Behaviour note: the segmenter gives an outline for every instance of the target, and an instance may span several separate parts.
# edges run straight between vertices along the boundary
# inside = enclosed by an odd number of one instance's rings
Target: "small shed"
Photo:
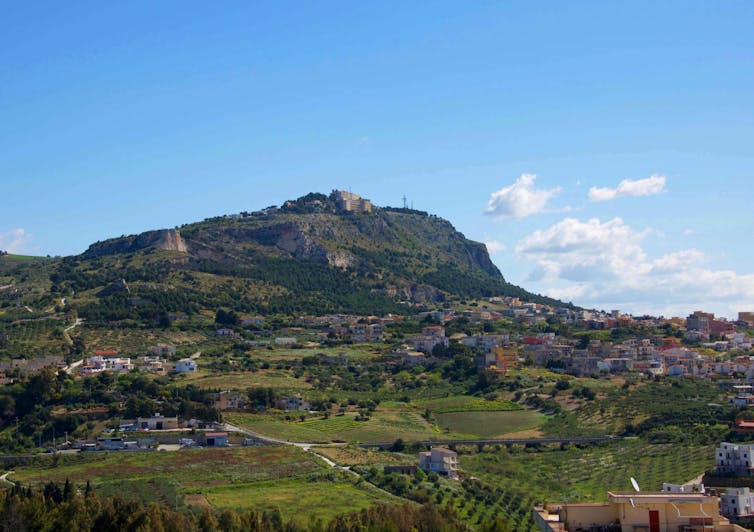
[[[204,443],[206,447],[229,447],[229,437],[227,432],[207,432],[204,436]]]

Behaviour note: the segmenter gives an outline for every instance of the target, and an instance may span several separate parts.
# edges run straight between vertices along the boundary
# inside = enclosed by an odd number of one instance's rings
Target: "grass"
[[[282,415],[260,414],[231,414],[227,416],[230,422],[254,432],[283,440],[316,443],[328,443],[334,441],[361,443],[390,442],[400,438],[407,442],[451,438],[465,439],[472,438],[490,438],[541,426],[547,418],[543,415],[529,410],[457,411],[435,414],[439,427],[432,424],[421,415],[423,410],[397,403],[387,403],[386,407],[381,406],[373,413],[368,421],[357,421],[355,411],[325,418],[307,419],[301,422],[293,412],[287,422]]]
[[[7,335],[7,340],[0,351],[3,358],[33,358],[38,356],[53,355],[62,356],[68,352],[61,347],[64,343],[61,332],[64,327],[71,324],[61,318],[53,317],[22,319],[14,323],[0,322],[0,334]]]
[[[465,412],[509,411],[520,410],[524,409],[520,405],[510,400],[504,399],[487,400],[469,396],[451,396],[443,398],[421,400],[416,403],[422,407],[430,409],[434,413]]]
[[[74,330],[73,336],[81,336],[88,348],[93,349],[112,349],[129,356],[143,355],[149,353],[149,347],[159,344],[171,344],[177,347],[195,345],[206,340],[205,336],[197,332],[183,331],[174,327],[166,329],[153,329],[143,330],[132,328],[126,329],[95,327],[90,325],[85,322],[83,326]]]
[[[311,519],[322,519],[325,523],[340,513],[362,510],[379,502],[391,502],[395,499],[375,490],[362,489],[348,482],[334,482],[326,481],[314,483],[295,479],[277,480],[212,488],[205,493],[206,498],[213,507],[220,508],[234,508],[264,510],[279,509],[284,521],[293,520],[303,525],[308,524]]]
[[[56,465],[50,460],[42,464],[29,467],[18,468],[11,478],[26,483],[35,483],[51,481],[63,482],[67,479],[81,484],[89,480],[100,485],[125,480],[144,480],[164,478],[174,479],[183,487],[258,481],[289,476],[302,476],[316,471],[321,467],[309,455],[293,447],[275,446],[271,447],[254,447],[227,449],[208,449],[172,452],[139,452],[85,453],[63,457]]]
[[[230,422],[254,432],[284,440],[318,443],[328,443],[334,441],[360,442],[364,443],[393,441],[399,437],[407,441],[437,439],[442,435],[417,412],[408,410],[385,410],[377,409],[368,421],[355,421],[356,413],[333,416],[327,419],[309,419],[305,421],[286,421],[279,416],[248,414],[235,414],[227,416]]]
[[[383,344],[368,344],[361,346],[351,346],[347,345],[339,346],[333,348],[327,347],[292,349],[273,346],[273,349],[256,349],[251,352],[261,358],[268,358],[272,360],[299,360],[307,356],[315,356],[319,354],[323,354],[330,356],[345,355],[351,361],[369,361],[380,355],[374,348]],[[296,333],[282,333],[274,336],[296,336]]]
[[[284,520],[295,519],[306,525],[311,515],[327,521],[337,514],[359,510],[380,502],[397,502],[396,498],[369,485],[354,484],[352,477],[332,470],[311,454],[292,446],[272,446],[225,449],[207,449],[171,452],[143,452],[85,453],[55,458],[47,456],[34,465],[18,467],[10,477],[23,485],[39,485],[50,481],[60,483],[69,480],[82,489],[88,480],[97,493],[108,496],[118,495],[127,499],[149,502],[158,501],[170,506],[185,506],[186,499],[195,505],[199,500],[218,508],[266,509],[279,508]]]
[[[541,426],[546,418],[543,414],[525,410],[518,411],[487,411],[451,412],[435,414],[439,426],[452,433],[465,435],[470,438],[491,438],[500,437],[506,434],[534,428]]]
[[[245,390],[250,387],[261,386],[274,388],[282,392],[287,392],[308,390],[313,387],[303,379],[296,379],[291,372],[284,370],[268,369],[255,372],[238,372],[208,373],[200,372],[196,374],[187,376],[187,381],[199,387],[207,389],[213,389],[217,388],[226,389]]]
[[[180,484],[173,479],[161,478],[153,478],[144,480],[117,480],[97,485],[96,490],[100,496],[114,497],[118,496],[127,500],[132,500],[148,504],[152,502],[160,502],[172,508],[185,506],[181,495]]]
[[[316,453],[327,457],[339,465],[344,466],[370,466],[399,465],[416,465],[417,459],[415,454],[407,454],[383,452],[371,449],[365,449],[355,446],[341,446],[339,447],[318,447],[314,448]]]

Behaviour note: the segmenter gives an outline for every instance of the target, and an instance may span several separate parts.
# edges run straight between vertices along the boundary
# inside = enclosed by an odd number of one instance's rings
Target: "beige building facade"
[[[638,492],[608,492],[608,503],[550,505],[546,508],[534,508],[534,518],[537,525],[542,532],[566,532],[596,530],[610,532],[746,532],[745,528],[732,524],[720,514],[718,498],[700,493]]]

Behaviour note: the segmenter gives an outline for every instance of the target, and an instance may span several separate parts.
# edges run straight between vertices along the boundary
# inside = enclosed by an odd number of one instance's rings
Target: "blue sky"
[[[382,205],[399,205],[404,193],[416,207],[445,217],[470,238],[490,243],[491,256],[509,281],[584,305],[639,313],[684,314],[699,307],[733,317],[738,310],[754,310],[754,265],[751,241],[754,161],[754,4],[748,1],[670,2],[330,2],[146,3],[42,3],[6,5],[0,24],[0,249],[36,254],[79,254],[94,240],[195,221],[209,216],[259,208],[315,191],[348,188]]]

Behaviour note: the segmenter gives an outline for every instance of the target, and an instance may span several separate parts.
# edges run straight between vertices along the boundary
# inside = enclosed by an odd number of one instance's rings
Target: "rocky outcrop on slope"
[[[159,230],[149,231],[136,235],[125,236],[95,243],[89,246],[82,256],[85,258],[92,258],[105,255],[128,253],[150,248],[162,250],[170,250],[174,251],[187,252],[188,248],[179,231],[174,229],[163,229]]]

